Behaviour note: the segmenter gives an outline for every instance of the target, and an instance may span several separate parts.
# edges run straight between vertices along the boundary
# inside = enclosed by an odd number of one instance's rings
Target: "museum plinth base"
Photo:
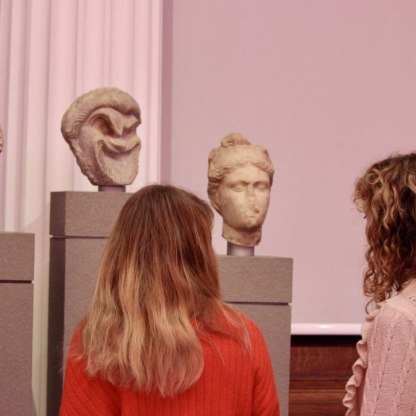
[[[279,393],[281,408],[281,416],[288,416],[288,404],[290,361],[291,306],[292,294],[292,277],[293,261],[289,258],[254,256],[241,257],[233,256],[218,256],[221,288],[223,298],[228,302],[234,304],[258,325],[263,334],[269,350],[273,366],[276,383]]]
[[[0,381],[0,415],[15,416],[33,416],[34,408],[32,393],[32,340],[33,304],[34,247],[35,243],[34,235],[25,233],[0,233]]]
[[[62,390],[62,370],[64,357],[69,345],[72,333],[89,306],[94,290],[97,272],[103,248],[106,240],[121,208],[130,195],[125,193],[79,192],[59,192],[51,194],[51,205],[50,228],[51,235],[50,256],[49,322],[48,359],[48,416],[57,416]],[[290,343],[290,314],[292,266],[291,259],[267,257],[254,257],[248,258],[224,256],[219,256],[221,287],[224,298],[238,307],[256,322],[262,331],[270,351],[282,405],[282,416],[287,416],[287,408]]]
[[[62,391],[63,363],[73,333],[79,321],[86,312],[92,297],[95,285],[97,271],[103,248],[112,226],[121,208],[131,194],[115,192],[52,192],[51,197],[50,226],[50,235],[49,310],[48,341],[47,400],[47,416],[54,416],[58,415]]]

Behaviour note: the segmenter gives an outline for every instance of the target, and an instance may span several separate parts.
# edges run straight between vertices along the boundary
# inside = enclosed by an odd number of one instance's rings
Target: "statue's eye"
[[[108,120],[102,117],[96,117],[92,123],[95,128],[99,130],[102,134],[107,135],[113,135],[114,133],[111,125]]]
[[[270,189],[270,186],[268,182],[261,182],[263,181],[256,183],[256,188],[261,191],[266,191]]]
[[[244,191],[246,187],[244,183],[240,182],[233,184],[231,187],[233,191],[239,192]]]

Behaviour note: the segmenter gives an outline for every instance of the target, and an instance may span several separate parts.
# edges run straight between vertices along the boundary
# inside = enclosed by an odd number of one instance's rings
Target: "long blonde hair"
[[[193,194],[171,186],[152,185],[141,189],[130,198],[122,209],[110,236],[104,252],[92,305],[82,327],[82,354],[86,360],[87,372],[91,375],[98,374],[116,385],[128,386],[148,392],[156,389],[164,396],[172,396],[187,389],[198,380],[202,372],[204,363],[203,352],[199,337],[209,337],[210,331],[218,331],[233,337],[245,347],[249,349],[247,330],[240,314],[221,301],[216,258],[211,243],[211,235],[213,215],[209,206]]]
[[[354,199],[359,209],[369,215],[366,233],[368,244],[366,255],[368,266],[364,276],[364,293],[378,303],[390,297],[394,290],[400,290],[405,282],[416,276],[416,154],[412,154],[393,156],[374,164],[368,168],[364,175],[357,181],[354,195]]]

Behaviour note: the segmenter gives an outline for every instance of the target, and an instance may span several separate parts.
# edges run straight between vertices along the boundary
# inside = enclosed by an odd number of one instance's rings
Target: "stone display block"
[[[34,409],[31,384],[32,378],[32,330],[33,308],[33,287],[31,283],[26,284],[6,283],[0,282],[0,377],[0,414],[10,416],[34,415]]]
[[[0,281],[25,281],[29,282],[33,280],[34,268],[34,245],[35,243],[34,234],[24,233],[13,233],[0,233]]]
[[[79,322],[85,314],[91,301],[95,286],[98,269],[103,249],[112,227],[121,209],[131,194],[116,192],[52,192],[51,197],[50,226],[51,241],[50,246],[48,352],[47,385],[47,416],[54,416],[58,414],[62,391],[63,371],[63,365],[73,332]]]
[[[122,193],[57,192],[51,194],[51,220],[49,311],[47,416],[57,416],[62,390],[63,361],[74,330],[79,321],[84,315],[92,299],[101,255],[107,238],[120,210],[130,195]],[[287,415],[287,406],[289,379],[290,345],[290,305],[292,294],[292,260],[272,257],[240,257],[218,256],[221,288],[224,299],[234,304],[255,321],[262,331],[269,348],[281,401],[282,416]]]
[[[51,199],[50,222],[50,232],[51,236],[80,237],[108,237],[112,226],[126,200],[132,195],[130,193],[114,192],[73,192],[51,192]]]
[[[33,311],[33,286],[34,262],[34,235],[22,233],[0,233],[0,381],[0,415],[17,416],[34,416],[34,406],[32,394],[32,333]]]
[[[266,256],[226,256],[220,255],[218,258],[222,296],[229,302],[239,302],[282,303],[289,304],[292,300],[292,278],[293,260],[290,258],[282,258]]]
[[[221,288],[223,298],[237,307],[254,321],[259,327],[263,334],[269,350],[274,371],[275,379],[279,394],[282,416],[288,416],[290,361],[291,311],[292,291],[292,279],[293,261],[289,258],[254,256],[241,257],[233,256],[218,256]]]
[[[100,259],[106,240],[105,238],[52,238],[50,244],[49,330],[48,335],[47,403],[47,415],[58,415],[60,400],[62,390],[63,366],[73,332],[86,312],[93,296]]]

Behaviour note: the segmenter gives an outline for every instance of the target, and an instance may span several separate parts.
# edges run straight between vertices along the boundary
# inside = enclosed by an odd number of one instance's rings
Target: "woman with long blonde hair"
[[[209,206],[193,194],[172,186],[152,185],[141,189],[130,198],[122,209],[106,245],[90,310],[73,337],[68,357],[60,412],[60,416],[153,415],[224,416],[279,415],[279,405],[269,356],[264,340],[256,325],[242,314],[222,301],[220,296],[217,264],[211,241],[213,215]]]
[[[368,248],[366,253],[367,267],[364,276],[363,290],[373,303],[372,311],[367,313],[367,317],[362,327],[362,338],[357,345],[359,357],[353,367],[353,374],[346,386],[347,393],[344,399],[344,404],[347,408],[347,415],[405,416],[416,415],[416,154],[394,156],[372,165],[356,183],[354,199],[359,209],[365,214]]]

